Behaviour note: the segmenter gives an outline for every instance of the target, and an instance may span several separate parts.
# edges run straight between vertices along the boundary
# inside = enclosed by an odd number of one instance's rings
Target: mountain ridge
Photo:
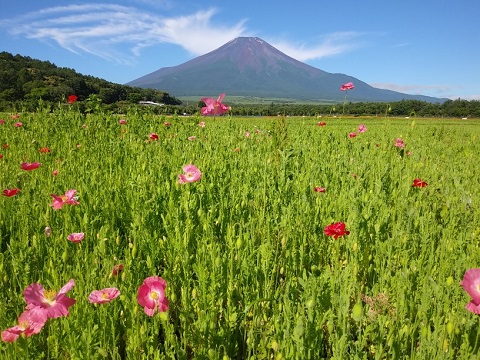
[[[430,102],[443,102],[445,99],[421,95],[412,95],[373,87],[355,77],[339,73],[330,73],[299,61],[285,54],[258,37],[238,37],[221,46],[217,49],[176,66],[162,68],[131,81],[127,85],[145,88],[162,89],[177,97],[214,95],[223,92],[233,96],[244,96],[286,98],[291,98],[301,100],[313,100],[340,101],[344,99],[345,93],[339,90],[341,85],[348,82],[354,82],[355,89],[348,92],[348,101],[383,101],[418,100]]]

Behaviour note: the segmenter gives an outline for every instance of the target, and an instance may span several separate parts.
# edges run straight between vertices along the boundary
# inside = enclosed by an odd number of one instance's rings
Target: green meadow
[[[470,298],[460,284],[467,269],[480,267],[480,120],[299,117],[248,118],[232,117],[161,117],[134,108],[124,116],[100,112],[84,116],[73,106],[52,111],[0,115],[0,190],[20,189],[14,196],[0,195],[0,331],[12,328],[26,307],[23,292],[32,282],[57,291],[72,278],[76,284],[66,295],[76,300],[68,315],[49,320],[37,335],[19,337],[15,342],[0,342],[0,359],[445,359],[476,359],[480,349],[480,317],[464,309]],[[167,281],[168,310],[148,317],[137,301],[138,290],[145,278],[156,275]],[[108,303],[94,305],[87,300],[91,291],[116,286],[121,295]],[[198,182],[178,184],[186,164],[194,164],[203,174]],[[74,188],[77,205],[67,204],[55,211],[51,194],[60,195]],[[343,221],[349,233],[335,238],[324,233],[325,226]],[[82,232],[85,238],[78,244],[67,240],[69,234]],[[23,162],[40,162],[40,167],[28,171],[21,168]],[[426,183],[424,187],[411,186],[416,178]],[[358,133],[358,125],[364,124],[368,130]],[[111,272],[120,263],[124,271]],[[400,138],[405,147],[394,146]]]

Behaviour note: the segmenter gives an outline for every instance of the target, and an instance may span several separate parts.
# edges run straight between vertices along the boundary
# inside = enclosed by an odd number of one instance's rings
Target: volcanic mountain
[[[442,102],[443,99],[419,95],[410,95],[388,90],[375,88],[354,77],[338,73],[329,73],[296,60],[278,50],[260,38],[254,37],[238,37],[213,51],[176,66],[162,68],[128,83],[127,85],[145,88],[161,89],[176,97],[189,96],[215,96],[221,93],[225,93],[230,96],[244,96],[266,98],[284,98],[302,100],[325,101],[343,101],[345,93],[340,90],[340,86],[348,82],[353,82],[355,86],[354,90],[348,92],[348,101],[399,101],[403,99],[413,99],[431,102]]]

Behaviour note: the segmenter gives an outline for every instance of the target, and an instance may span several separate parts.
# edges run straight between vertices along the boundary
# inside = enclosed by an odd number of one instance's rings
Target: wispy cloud
[[[214,8],[185,16],[173,17],[162,17],[131,7],[109,4],[87,4],[83,5],[71,5],[47,8],[33,13],[28,13],[17,18],[0,21],[0,26],[8,26],[10,34],[48,42],[53,41],[62,47],[74,53],[86,52],[106,59],[128,64],[134,57],[139,55],[141,49],[163,43],[175,44],[195,55],[206,53],[245,33],[245,19],[229,26],[213,24],[212,19],[217,12]]]
[[[135,58],[141,55],[142,49],[164,43],[178,45],[193,55],[198,56],[213,50],[239,36],[247,36],[246,18],[231,24],[220,24],[214,19],[219,10],[212,8],[182,16],[165,17],[131,6],[98,3],[98,4],[67,5],[47,8],[11,19],[0,20],[0,26],[8,28],[12,35],[58,45],[74,53],[88,53],[112,61],[126,64],[135,62]],[[338,32],[321,36],[315,44],[294,44],[283,41],[272,41],[271,44],[290,56],[301,61],[316,59],[351,51],[359,46],[359,37],[363,34],[355,32]],[[130,3],[145,3],[170,6],[169,0],[154,1],[150,0],[130,0]]]
[[[295,45],[288,42],[280,41],[272,41],[272,45],[283,52],[300,61],[307,61],[332,56],[351,51],[360,47],[362,43],[357,40],[364,34],[359,32],[347,31],[349,32],[338,32],[332,33],[322,36],[317,44],[307,46],[306,44]]]
[[[450,85],[430,85],[408,84],[386,83],[370,83],[371,86],[378,88],[391,90],[409,94],[420,95],[420,94],[432,96],[436,97],[455,98],[459,98],[453,94],[460,89]]]

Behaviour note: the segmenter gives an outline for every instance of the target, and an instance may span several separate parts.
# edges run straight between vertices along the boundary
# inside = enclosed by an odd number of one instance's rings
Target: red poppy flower
[[[325,193],[326,189],[324,187],[320,187],[316,186],[315,188],[314,186],[314,192],[318,192]]]
[[[412,187],[417,187],[422,188],[427,186],[429,184],[424,181],[418,178],[414,179],[413,182]]]
[[[115,265],[112,270],[112,275],[114,276],[118,276],[124,269],[124,264],[120,263],[120,264]]]
[[[159,139],[159,136],[155,133],[150,133],[149,136],[150,139],[155,141]]]
[[[8,144],[4,144],[3,143],[2,148],[5,149],[9,148],[9,145]]]
[[[328,236],[332,236],[336,239],[341,236],[348,235],[350,234],[350,231],[346,230],[345,227],[346,227],[345,223],[341,222],[339,222],[326,226],[324,230],[324,234]]]
[[[35,162],[31,163],[25,162],[21,164],[21,168],[24,170],[28,171],[36,169],[41,166],[41,163]]]
[[[76,100],[77,102],[78,97],[75,95],[69,95],[68,98],[68,103],[70,104],[75,102]]]
[[[22,127],[23,125],[23,123],[21,122],[17,122],[13,125],[16,127]]]
[[[323,122],[319,122],[317,125],[321,127],[325,126],[326,124],[326,122],[322,121]]]
[[[349,138],[353,138],[357,136],[358,135],[354,132],[350,132],[352,133],[349,133]]]
[[[40,153],[49,153],[52,151],[47,147],[43,147],[38,150]]]
[[[0,159],[4,158],[3,157],[2,153],[1,155],[0,153]]]
[[[2,191],[2,195],[9,197],[15,196],[20,190],[21,189],[15,188],[13,189],[6,189]]]

